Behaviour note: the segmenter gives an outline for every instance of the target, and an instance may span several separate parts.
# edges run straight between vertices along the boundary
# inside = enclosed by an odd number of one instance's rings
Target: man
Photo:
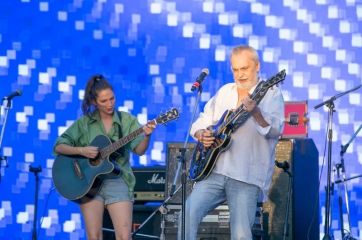
[[[274,166],[275,147],[283,129],[284,113],[284,103],[281,91],[276,87],[270,88],[258,105],[249,97],[253,92],[259,80],[258,75],[260,68],[260,64],[257,52],[249,46],[236,46],[231,53],[231,68],[233,75],[234,83],[229,83],[220,88],[216,95],[208,101],[198,119],[193,123],[190,134],[207,148],[214,144],[215,138],[207,127],[218,122],[225,111],[235,109],[243,104],[245,109],[251,115],[246,122],[236,129],[231,135],[231,143],[229,148],[221,154],[216,161],[215,166],[211,174],[205,179],[196,183],[192,192],[187,200],[185,213],[186,221],[185,240],[196,240],[198,226],[204,216],[226,200],[230,211],[230,218],[231,240],[252,240],[251,228],[254,222],[257,202],[261,193],[266,194],[271,182]]]

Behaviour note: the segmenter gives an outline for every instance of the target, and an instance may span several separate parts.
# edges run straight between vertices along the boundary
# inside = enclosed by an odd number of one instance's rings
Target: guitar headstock
[[[263,87],[268,88],[272,87],[272,86],[276,85],[281,82],[285,80],[286,74],[285,69],[283,69],[283,70],[276,74],[266,81],[265,82]]]
[[[179,112],[177,108],[172,108],[165,113],[159,115],[155,120],[157,124],[164,124],[170,121],[177,119],[179,116]]]

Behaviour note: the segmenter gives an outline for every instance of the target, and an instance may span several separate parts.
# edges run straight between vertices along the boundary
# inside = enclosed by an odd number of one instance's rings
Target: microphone
[[[17,91],[13,92],[9,95],[4,97],[3,99],[10,100],[15,97],[17,96],[21,96],[22,94],[22,90],[18,90],[20,89],[16,90]]]
[[[200,74],[196,79],[196,80],[192,85],[191,91],[193,92],[194,91],[199,88],[206,77],[209,73],[209,70],[206,68],[204,68]]]
[[[288,168],[289,170],[289,163],[286,161],[281,162],[275,161],[275,165],[279,168],[283,169],[285,172]]]

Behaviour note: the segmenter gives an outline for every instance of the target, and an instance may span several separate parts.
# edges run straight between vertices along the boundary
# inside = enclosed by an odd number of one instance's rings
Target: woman
[[[113,88],[105,78],[101,75],[95,75],[89,79],[86,86],[84,98],[82,105],[83,116],[72,124],[57,140],[55,146],[55,151],[57,154],[70,155],[80,155],[90,159],[94,158],[98,155],[99,151],[98,147],[88,145],[97,135],[104,135],[114,141],[122,137],[127,135],[141,127],[136,118],[128,113],[115,111],[115,98]],[[129,162],[130,150],[139,155],[143,155],[147,149],[149,144],[150,136],[156,126],[151,123],[147,123],[143,128],[144,132],[144,136],[139,136],[116,152],[116,161],[120,166],[121,172],[120,176],[116,177],[110,175],[106,177],[99,191],[93,199],[79,204],[85,222],[88,239],[93,240],[97,240],[102,239],[102,227],[104,208],[108,210],[113,223],[117,240],[129,240],[131,235],[133,200],[133,190],[135,183],[135,179]]]

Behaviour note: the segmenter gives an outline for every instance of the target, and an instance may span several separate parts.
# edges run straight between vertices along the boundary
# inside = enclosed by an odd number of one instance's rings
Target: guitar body
[[[58,155],[55,160],[52,170],[52,175],[55,187],[61,195],[70,200],[78,202],[84,202],[94,197],[99,190],[102,184],[102,182],[106,174],[119,174],[120,170],[118,166],[112,159],[112,157],[104,159],[90,159],[74,155],[75,156]],[[91,142],[90,146],[95,146],[101,149],[111,144],[111,142],[109,138],[103,135],[99,135]]]
[[[200,181],[208,177],[215,165],[216,161],[221,153],[229,148],[231,140],[231,136],[232,130],[231,126],[224,130],[219,134],[215,137],[216,139],[214,144],[210,148],[205,148],[201,142],[198,142],[193,152],[191,161],[190,165],[189,174],[190,179],[194,181]],[[219,127],[219,125],[223,123],[228,117],[232,112],[228,110],[224,112],[224,113],[217,124],[211,126],[207,128],[213,131]]]

